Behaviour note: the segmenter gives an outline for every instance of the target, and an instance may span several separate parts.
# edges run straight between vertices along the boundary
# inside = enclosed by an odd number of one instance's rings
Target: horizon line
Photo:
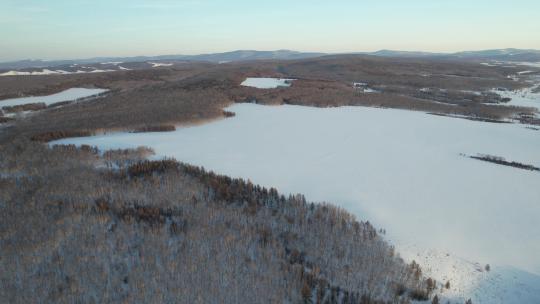
[[[419,53],[439,55],[449,55],[468,52],[480,52],[485,51],[508,50],[531,51],[536,51],[540,52],[540,49],[530,48],[525,48],[506,47],[502,48],[498,48],[466,49],[458,51],[436,51],[414,50],[390,49],[383,48],[372,51],[353,51],[335,52],[311,51],[301,51],[290,49],[273,49],[269,50],[253,49],[237,49],[226,51],[217,52],[185,53],[153,54],[155,55],[107,55],[91,57],[62,58],[60,59],[26,58],[7,60],[0,60],[0,64],[26,61],[40,61],[44,62],[63,61],[89,60],[107,58],[125,58],[148,57],[182,56],[199,56],[240,52],[280,52],[311,53],[325,55],[344,55],[365,54],[367,55],[379,52],[386,51],[408,53]]]

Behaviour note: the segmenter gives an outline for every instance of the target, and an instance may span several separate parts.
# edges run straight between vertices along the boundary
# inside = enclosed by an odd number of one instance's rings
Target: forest
[[[153,151],[142,147],[135,150],[115,150],[102,153],[94,147],[65,145],[49,148],[38,142],[21,139],[0,147],[0,189],[0,232],[1,298],[11,303],[46,302],[167,302],[200,303],[230,302],[249,303],[285,302],[298,303],[407,303],[412,299],[428,299],[436,288],[434,280],[424,277],[418,263],[406,264],[370,223],[357,220],[347,212],[331,205],[307,202],[302,195],[283,196],[275,189],[267,189],[243,180],[226,177],[170,159],[155,161],[145,160]]]

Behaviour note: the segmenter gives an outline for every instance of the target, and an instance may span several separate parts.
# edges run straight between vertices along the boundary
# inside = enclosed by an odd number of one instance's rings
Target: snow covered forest
[[[434,281],[424,277],[418,263],[405,264],[393,248],[384,241],[370,223],[359,221],[345,211],[331,205],[308,203],[301,195],[284,197],[274,189],[266,189],[246,181],[222,176],[171,160],[153,161],[143,160],[152,152],[147,149],[109,151],[103,154],[91,147],[57,146],[50,148],[38,143],[22,139],[1,147],[0,210],[1,220],[0,282],[5,288],[0,289],[0,297],[11,303],[46,302],[66,303],[75,301],[96,302],[266,303],[270,302],[309,303],[407,303],[412,299],[426,299],[436,286]]]

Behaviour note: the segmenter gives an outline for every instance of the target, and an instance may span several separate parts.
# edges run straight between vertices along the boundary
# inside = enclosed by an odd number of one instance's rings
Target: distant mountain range
[[[454,56],[461,58],[484,59],[496,60],[503,61],[523,61],[536,62],[540,61],[540,50],[526,49],[511,49],[500,49],[490,50],[471,52],[472,51],[455,53]]]
[[[452,53],[441,53],[419,52],[385,50],[369,53],[362,53],[371,55],[389,57],[427,58],[448,59],[488,60],[489,61],[504,61],[517,62],[521,61],[536,62],[540,61],[540,50],[526,49],[519,49],[510,48],[506,49],[499,49],[475,51],[467,51]]]
[[[195,55],[172,55],[150,56],[120,57],[99,57],[86,59],[46,61],[42,60],[25,60],[0,63],[0,70],[17,69],[42,68],[79,64],[91,64],[113,62],[125,62],[172,61],[190,61],[227,62],[276,59],[283,60],[301,59],[318,57],[328,55],[332,55],[327,53],[305,52],[300,52],[288,50],[266,51],[244,50],[239,50],[230,52]],[[374,52],[361,52],[353,54],[359,54],[386,57],[419,58],[468,60],[507,61],[520,62],[518,61],[536,62],[540,62],[540,50],[524,49],[500,49],[476,51],[468,51],[453,53],[440,53],[382,50]]]
[[[113,62],[136,62],[159,61],[196,61],[219,62],[226,62],[276,59],[287,60],[309,58],[322,56],[327,54],[321,53],[299,52],[287,50],[267,51],[242,50],[220,53],[193,55],[171,55],[149,56],[121,57],[100,57],[85,59],[48,61],[40,60],[25,60],[0,63],[0,69],[12,69],[41,68],[77,64],[89,64]]]

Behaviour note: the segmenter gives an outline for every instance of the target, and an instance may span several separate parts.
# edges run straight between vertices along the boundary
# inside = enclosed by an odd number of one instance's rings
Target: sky
[[[381,49],[446,52],[501,48],[540,48],[540,0],[457,0],[449,1],[427,0],[381,0],[377,1],[349,0],[282,0],[264,1],[240,0],[0,0],[0,61],[27,59],[69,59],[105,56],[121,56],[210,53],[243,49],[270,50],[285,49],[336,53],[347,52],[374,51]]]

